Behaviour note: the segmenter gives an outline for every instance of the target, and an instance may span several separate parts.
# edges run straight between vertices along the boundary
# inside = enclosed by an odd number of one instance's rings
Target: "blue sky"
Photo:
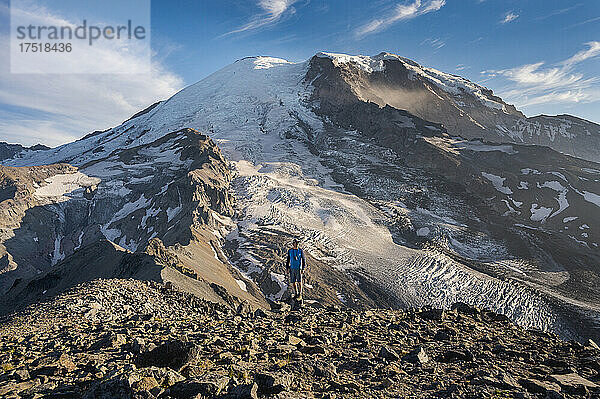
[[[24,77],[8,73],[4,65],[0,71],[0,140],[30,144],[41,142],[53,146],[80,137],[89,131],[113,126],[152,102],[169,96],[184,86],[191,84],[239,58],[254,55],[270,55],[301,62],[320,51],[373,55],[383,51],[395,53],[443,71],[458,74],[492,89],[528,115],[569,113],[600,123],[600,0],[566,1],[544,0],[365,0],[224,0],[216,1],[184,0],[176,2],[152,0],[152,23],[153,73],[151,77],[128,78],[87,75],[74,77],[62,75]],[[2,41],[8,41],[8,1],[1,0],[0,19]],[[53,10],[50,2],[45,2],[49,14],[66,17],[63,10]]]

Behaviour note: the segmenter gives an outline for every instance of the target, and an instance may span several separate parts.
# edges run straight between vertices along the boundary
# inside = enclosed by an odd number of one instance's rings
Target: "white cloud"
[[[515,20],[519,17],[519,15],[512,12],[508,12],[501,21],[502,24],[505,24],[511,22]]]
[[[437,50],[445,46],[446,44],[444,40],[440,38],[429,38],[420,43],[422,44],[420,45],[426,44],[430,45],[432,47]]]
[[[535,105],[553,103],[581,103],[594,101],[598,99],[598,92],[594,93],[578,90],[573,91],[569,90],[564,92],[553,92],[538,96],[532,96],[524,100],[520,105],[524,107]]]
[[[3,63],[0,67],[0,141],[19,142],[26,145],[41,143],[54,146],[76,139],[91,131],[110,127],[118,124],[138,111],[155,102],[169,97],[178,91],[183,85],[183,80],[159,63],[152,63],[150,72],[126,74],[16,74],[10,73],[8,64]],[[102,61],[134,68],[148,69],[135,54],[126,54],[104,48]],[[74,56],[67,59],[73,64],[64,64],[65,71],[78,68],[75,65],[87,61],[80,56]],[[9,50],[9,38],[0,35],[0,54],[7,57]],[[62,18],[46,12],[42,15],[47,18],[48,25]]]
[[[576,84],[584,84],[591,83],[589,80],[583,79],[583,75],[578,73],[571,73],[569,68],[560,67],[542,68],[544,65],[543,61],[533,64],[528,64],[510,69],[494,71],[485,71],[489,75],[501,75],[521,86],[533,86],[540,89],[544,89],[566,87],[572,87]]]
[[[445,4],[445,0],[432,0],[426,1],[416,0],[412,3],[397,4],[388,17],[373,19],[357,29],[354,33],[358,36],[363,36],[377,32],[386,29],[395,23],[400,21],[412,19],[421,15],[440,10]]]
[[[596,57],[600,56],[600,42],[589,42],[586,49],[578,52],[571,57],[554,65],[546,66],[544,62],[539,62],[502,70],[482,71],[483,74],[493,78],[504,78],[510,83],[500,94],[510,101],[522,106],[526,106],[550,103],[573,103],[592,102],[600,100],[600,77],[587,77],[582,73],[576,70],[577,64]]]
[[[229,32],[224,35],[228,35],[261,28],[278,22],[288,10],[294,11],[292,5],[299,0],[259,0],[258,5],[262,12],[252,17],[250,21],[245,25],[239,28]]]
[[[580,7],[584,4],[583,3],[579,3],[572,6],[565,8],[555,10],[545,15],[536,18],[536,20],[543,20],[559,15],[561,15],[568,12]]]
[[[564,65],[569,66],[586,60],[592,58],[597,57],[600,53],[600,42],[596,41],[592,41],[592,42],[585,43],[590,47],[588,49],[580,51],[573,56],[563,62]]]
[[[600,17],[594,17],[572,25],[564,29],[567,29],[577,27],[590,23],[598,21],[600,21]]]

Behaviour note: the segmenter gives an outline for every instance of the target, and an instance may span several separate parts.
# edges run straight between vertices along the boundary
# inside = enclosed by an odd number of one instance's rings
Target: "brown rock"
[[[159,385],[155,378],[153,377],[145,376],[147,377],[143,377],[138,381],[133,384],[132,389],[135,391],[149,391],[158,386]]]
[[[534,393],[541,394],[545,394],[549,391],[553,391],[560,392],[561,390],[560,386],[555,383],[547,381],[543,381],[531,378],[529,379],[523,379],[519,380],[519,384],[528,391]]]
[[[551,375],[551,378],[563,387],[568,388],[572,388],[576,389],[582,386],[589,388],[597,388],[598,385],[582,377],[575,373],[569,373],[571,374],[557,375],[555,374]]]
[[[75,363],[74,363],[69,355],[63,353],[60,357],[58,362],[60,366],[68,372],[71,372],[77,369],[77,367]]]

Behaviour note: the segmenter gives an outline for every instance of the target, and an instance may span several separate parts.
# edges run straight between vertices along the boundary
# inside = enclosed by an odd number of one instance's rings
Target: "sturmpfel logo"
[[[150,0],[112,1],[96,1],[74,2],[67,0],[38,1],[22,0],[11,0],[11,23],[10,60],[12,73],[102,73],[147,73],[151,71],[150,25]],[[53,13],[46,12],[45,3],[52,6]]]

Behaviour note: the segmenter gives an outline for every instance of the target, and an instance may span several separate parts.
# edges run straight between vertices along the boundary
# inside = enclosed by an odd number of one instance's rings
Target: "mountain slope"
[[[11,144],[4,142],[0,142],[0,161],[5,159],[9,159],[20,153],[32,151],[39,151],[48,150],[49,147],[39,144],[35,145],[31,147],[25,147],[21,145],[17,144]]]
[[[257,286],[268,299],[279,300],[286,291],[282,258],[291,237],[300,237],[310,258],[308,297],[351,306],[446,306],[461,301],[502,312],[524,326],[553,330],[569,337],[597,336],[599,263],[598,256],[598,164],[570,157],[542,146],[491,143],[457,137],[440,124],[388,104],[378,103],[364,96],[388,97],[387,91],[372,85],[376,81],[395,78],[394,84],[402,89],[401,68],[418,67],[396,56],[357,57],[320,55],[298,64],[270,57],[244,58],[114,128],[54,149],[21,156],[3,164],[26,167],[67,162],[89,177],[100,180],[97,191],[111,197],[107,212],[95,217],[97,237],[104,237],[131,251],[143,252],[155,232],[172,253],[180,243],[185,249],[194,225],[206,226],[208,242],[218,261]],[[449,110],[461,97],[488,118],[522,118],[521,114],[484,89],[463,80],[447,78],[464,91],[430,86]],[[219,180],[217,196],[203,194],[214,192],[214,174],[193,179],[206,155],[194,146],[182,145],[191,136],[180,132],[187,127],[209,134],[231,163],[230,186]],[[203,187],[209,181],[208,190],[190,191],[190,170],[193,187]],[[189,199],[200,198],[198,205],[188,206]],[[425,77],[408,80],[423,85]],[[46,257],[56,245],[46,245]],[[460,125],[457,114],[446,113]],[[75,236],[59,242],[79,241]],[[226,167],[219,163],[221,175]]]
[[[0,248],[4,263],[0,281],[4,312],[36,299],[56,294],[78,283],[97,278],[134,277],[159,281],[170,281],[218,302],[218,286],[224,287],[229,294],[248,301],[254,306],[268,306],[250,282],[240,285],[243,277],[215,257],[211,241],[217,240],[232,209],[232,199],[228,191],[230,176],[227,165],[219,150],[209,138],[189,129],[170,133],[147,145],[126,149],[110,157],[92,161],[78,168],[65,164],[20,168],[2,167],[6,195],[1,205],[3,212],[2,222],[4,234]],[[217,291],[210,287],[214,283]],[[136,256],[129,255],[137,250]]]
[[[582,119],[567,115],[553,117],[547,116],[526,117],[512,105],[508,104],[488,89],[458,76],[422,66],[411,60],[388,53],[382,53],[375,57],[349,56],[321,52],[317,57],[331,59],[335,66],[342,70],[344,80],[350,84],[354,93],[366,101],[371,101],[381,106],[389,105],[409,112],[426,120],[443,124],[450,134],[469,139],[478,139],[499,143],[507,142],[547,146],[563,153],[598,162],[600,158],[600,125]]]
[[[88,398],[240,398],[273,397],[295,399],[319,397],[370,398],[518,397],[535,398],[591,398],[600,395],[600,349],[593,343],[564,342],[552,334],[520,329],[501,315],[456,303],[451,311],[428,309],[420,311],[358,310],[329,307],[325,309],[307,308],[299,312],[234,311],[152,282],[113,279],[95,281],[79,285],[55,298],[30,307],[0,322],[0,361],[5,371],[0,382],[0,395]]]

